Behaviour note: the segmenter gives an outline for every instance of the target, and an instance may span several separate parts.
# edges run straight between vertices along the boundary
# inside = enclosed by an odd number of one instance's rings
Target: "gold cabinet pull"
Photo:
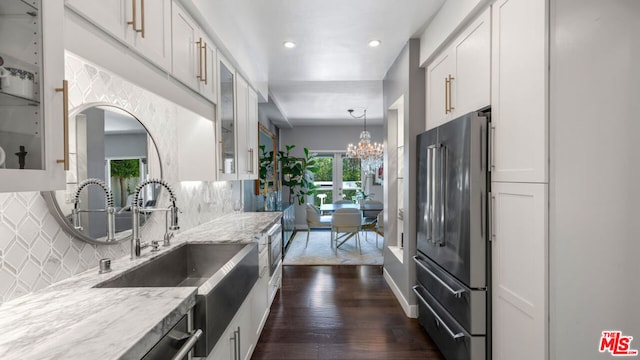
[[[221,165],[220,170],[219,168],[220,173],[225,174],[224,163],[224,141],[222,140],[219,141],[220,147],[220,161]]]
[[[141,0],[141,8],[142,12],[141,17],[142,25],[141,29],[137,29],[137,13],[136,0],[132,0],[132,21],[128,21],[127,23],[128,25],[132,25],[132,29],[136,32],[138,33],[142,33],[142,37],[144,38],[144,0]]]
[[[140,0],[141,2],[141,30],[140,30],[142,38],[146,37],[145,36],[145,8],[144,3],[145,5],[145,0]]]
[[[63,84],[62,88],[55,88],[56,92],[63,92],[63,149],[64,153],[63,155],[63,159],[56,160],[57,163],[63,163],[64,168],[65,172],[69,170],[69,139],[68,116],[68,81],[63,79]]]
[[[208,69],[207,54],[207,44],[205,41],[204,46],[204,82],[206,86],[208,83],[208,74],[207,67]]]
[[[449,107],[449,101],[448,97],[449,91],[449,79],[447,76],[445,79],[445,114],[448,114],[449,110],[448,105]]]
[[[254,152],[253,148],[251,148],[247,151],[249,151],[249,161],[250,167],[247,168],[249,168],[248,173],[253,174],[254,172]]]
[[[455,79],[450,73],[448,76],[448,97],[447,95],[448,100],[448,104],[447,106],[448,112],[452,112],[455,108],[452,105],[452,96],[451,91],[453,80]]]
[[[201,36],[196,43],[197,45],[198,43],[198,53],[199,65],[197,79],[199,79],[201,82],[203,78],[202,63],[202,53],[203,48],[202,46],[203,42]]]

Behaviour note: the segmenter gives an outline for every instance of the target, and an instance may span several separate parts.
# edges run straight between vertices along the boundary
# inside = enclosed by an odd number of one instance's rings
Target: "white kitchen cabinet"
[[[162,69],[169,70],[171,66],[171,0],[156,0],[152,1],[138,0],[65,0],[66,6],[73,10],[107,33],[119,40]]]
[[[229,63],[219,52],[218,55],[218,98],[217,114],[218,134],[218,179],[225,181],[238,179],[238,172],[237,153],[236,146],[237,142],[236,135],[238,131],[237,127],[235,99],[236,95],[235,87],[236,83],[235,69]]]
[[[492,135],[493,139],[492,152],[492,180],[511,182],[548,182],[548,176],[548,49],[548,37],[547,0],[500,0],[493,4],[492,55]]]
[[[548,315],[548,266],[547,262],[548,256],[547,224],[548,214],[548,184],[505,183],[493,182],[491,195],[492,231],[491,241],[492,247],[492,318],[493,360],[520,359],[546,359],[548,352],[548,327],[547,323]]]
[[[260,240],[259,250],[260,248],[259,259],[259,277],[255,286],[256,290],[252,300],[251,310],[252,326],[255,330],[255,336],[256,342],[259,337],[270,312],[270,305],[268,295],[270,275],[269,274],[268,239],[266,235],[263,235]]]
[[[236,75],[236,96],[237,134],[237,157],[239,178],[243,180],[254,180],[258,178],[257,170],[258,162],[258,141],[257,137],[258,131],[257,94],[240,75]]]
[[[282,284],[282,260],[280,262],[271,276],[269,283],[268,302],[270,307],[273,302],[277,293],[278,289],[280,289]]]
[[[178,119],[177,128],[177,153],[176,160],[178,168],[178,173],[180,181],[214,181],[216,176],[215,165],[215,129],[214,122],[188,110],[178,106],[178,113],[176,117]]]
[[[218,87],[217,70],[217,49],[211,40],[203,33],[201,33],[202,39],[200,40],[198,56],[199,59],[198,66],[202,66],[202,75],[199,79],[199,91],[204,97],[217,104],[217,91]]]
[[[62,25],[64,6],[61,0],[33,1],[6,0],[0,7],[0,30],[0,41],[1,53],[8,75],[0,80],[2,85],[0,92],[0,145],[3,159],[0,163],[0,192],[47,190],[65,189],[64,158],[64,134],[63,125],[65,121],[66,98],[63,94],[64,64]],[[25,74],[25,78],[21,80],[21,74]],[[22,161],[17,153],[22,153]]]
[[[250,359],[256,344],[257,338],[252,323],[251,313],[252,299],[260,288],[256,285],[249,294],[226,329],[221,336],[218,342],[212,350],[207,358],[209,360],[246,360]]]
[[[427,98],[427,129],[435,127],[470,112],[490,105],[491,37],[491,11],[488,9],[469,25],[462,32],[427,68],[426,74]]]
[[[217,103],[217,48],[186,10],[173,1],[171,41],[172,61],[172,75],[181,82],[214,103]]]
[[[237,73],[236,75],[235,100],[237,131],[236,135],[237,147],[237,154],[238,173],[239,179],[249,179],[252,171],[250,157],[251,157],[249,144],[248,143],[248,118],[249,90],[249,86],[245,79]]]
[[[172,40],[171,44],[172,56],[172,66],[171,70],[172,74],[175,78],[194,90],[199,90],[199,81],[198,76],[201,69],[198,56],[201,52],[198,44],[200,31],[197,24],[185,10],[174,1],[172,8],[172,30],[171,34]]]

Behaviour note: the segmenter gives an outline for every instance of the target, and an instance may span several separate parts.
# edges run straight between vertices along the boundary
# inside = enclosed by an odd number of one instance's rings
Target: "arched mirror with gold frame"
[[[130,239],[132,222],[131,205],[134,190],[140,182],[150,178],[162,178],[162,171],[158,151],[155,142],[145,127],[135,115],[118,107],[108,104],[97,103],[83,105],[72,111],[69,117],[69,140],[70,170],[66,172],[67,180],[67,189],[42,193],[51,212],[64,230],[72,236],[94,244],[111,244]],[[115,210],[115,241],[107,241],[107,213],[101,210],[107,207],[105,193],[99,186],[87,186],[76,192],[84,179],[100,179],[112,191]],[[153,208],[160,194],[159,187],[146,186],[141,193],[141,208]],[[72,212],[77,199],[80,212],[76,219],[81,226],[74,224]],[[144,225],[153,212],[141,212],[140,224]]]

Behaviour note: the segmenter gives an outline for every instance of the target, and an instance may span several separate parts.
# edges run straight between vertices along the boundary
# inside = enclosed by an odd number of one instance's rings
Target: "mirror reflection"
[[[51,204],[58,215],[58,220],[65,229],[74,235],[90,242],[102,243],[106,241],[107,232],[106,199],[105,192],[97,187],[91,186],[84,187],[77,194],[78,185],[87,179],[98,179],[104,182],[113,194],[113,202],[115,209],[115,240],[122,240],[131,235],[132,223],[131,205],[137,185],[148,178],[161,178],[159,157],[154,141],[140,122],[128,112],[113,106],[100,106],[88,108],[69,117],[69,148],[71,167],[67,174],[67,191],[56,191],[51,198]],[[144,224],[152,212],[145,213],[143,208],[154,208],[161,189],[157,186],[146,186],[141,193],[138,205],[141,209],[140,225]],[[72,216],[74,205],[77,199],[79,211],[76,216]]]

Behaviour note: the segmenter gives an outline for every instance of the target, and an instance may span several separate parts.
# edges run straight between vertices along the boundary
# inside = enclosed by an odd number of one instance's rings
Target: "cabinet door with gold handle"
[[[59,159],[55,162],[59,163],[63,163],[64,168],[65,172],[69,170],[69,132],[68,113],[69,115],[68,106],[68,81],[64,79],[62,88],[56,88],[55,91],[58,92],[62,92],[63,112],[63,159]]]

